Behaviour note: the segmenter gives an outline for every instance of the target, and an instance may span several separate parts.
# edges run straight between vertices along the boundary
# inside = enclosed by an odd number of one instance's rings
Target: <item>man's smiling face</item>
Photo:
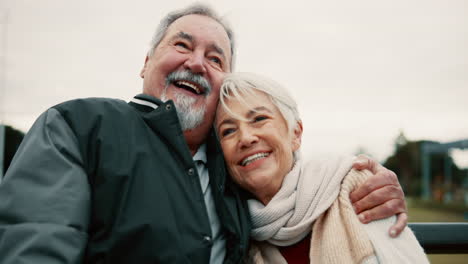
[[[212,124],[219,96],[219,89],[226,72],[230,72],[231,54],[230,42],[227,34],[222,25],[211,18],[199,15],[188,15],[180,18],[170,25],[164,37],[151,56],[146,59],[144,67],[141,72],[141,77],[144,78],[143,92],[156,97],[174,100],[175,104],[179,109],[179,103],[190,111],[202,110],[203,121],[200,125],[200,133],[206,133]]]

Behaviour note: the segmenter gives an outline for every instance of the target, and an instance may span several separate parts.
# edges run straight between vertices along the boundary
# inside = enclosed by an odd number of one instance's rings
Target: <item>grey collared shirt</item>
[[[206,144],[202,144],[199,148],[193,157],[193,159],[196,165],[203,194],[208,216],[209,217],[212,234],[212,238],[213,245],[211,250],[210,263],[222,263],[225,257],[225,243],[226,243],[224,235],[221,229],[221,225],[216,210],[215,205],[210,186],[208,169],[206,165],[207,160],[206,153]]]

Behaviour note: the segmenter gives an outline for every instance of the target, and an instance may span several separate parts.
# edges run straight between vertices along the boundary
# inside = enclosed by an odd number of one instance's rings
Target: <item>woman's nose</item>
[[[240,147],[242,148],[246,148],[250,147],[256,143],[258,142],[258,138],[254,131],[253,130],[248,128],[243,128],[245,129],[239,129],[240,131]]]

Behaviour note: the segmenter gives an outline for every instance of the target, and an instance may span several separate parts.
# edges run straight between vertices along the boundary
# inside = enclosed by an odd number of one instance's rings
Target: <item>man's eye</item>
[[[211,57],[210,60],[219,65],[221,65],[221,60],[219,58],[215,57]]]
[[[174,44],[176,45],[175,46],[181,47],[185,49],[188,49],[189,48],[187,44],[182,42],[178,42]]]

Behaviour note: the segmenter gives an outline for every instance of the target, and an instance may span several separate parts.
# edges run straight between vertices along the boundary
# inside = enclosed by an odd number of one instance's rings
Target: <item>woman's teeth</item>
[[[266,153],[266,152],[264,153],[257,153],[248,157],[244,159],[241,163],[242,166],[246,166],[251,163],[259,159],[266,157],[268,157],[270,153]]]

